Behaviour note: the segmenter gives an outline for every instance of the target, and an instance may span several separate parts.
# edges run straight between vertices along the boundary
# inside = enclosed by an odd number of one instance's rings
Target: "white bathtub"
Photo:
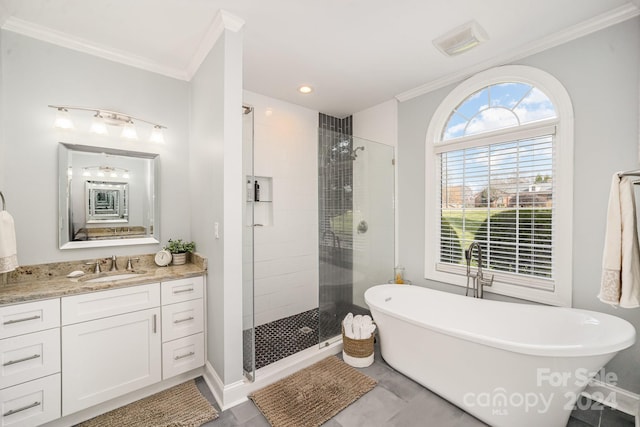
[[[501,302],[466,297],[416,286],[400,285],[379,285],[366,290],[365,297],[378,328],[382,356],[389,365],[492,426],[565,427],[576,399],[592,377],[619,351],[635,343],[635,328],[625,320],[601,313],[575,309]]]

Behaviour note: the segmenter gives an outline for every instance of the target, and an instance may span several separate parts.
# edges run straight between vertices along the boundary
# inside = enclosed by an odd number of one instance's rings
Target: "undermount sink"
[[[146,272],[142,271],[133,271],[131,272],[114,274],[106,273],[106,275],[101,275],[98,277],[80,279],[80,281],[88,283],[95,283],[116,281],[130,279],[136,277],[138,277]]]

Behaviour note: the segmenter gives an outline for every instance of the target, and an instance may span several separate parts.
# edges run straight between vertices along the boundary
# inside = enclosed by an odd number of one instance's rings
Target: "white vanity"
[[[138,390],[147,395],[200,375],[205,362],[205,306],[204,271],[173,279],[170,274],[160,280],[144,283],[109,287],[108,283],[99,285],[105,290],[66,292],[60,297],[0,305],[0,426],[35,426],[51,422],[55,425],[71,425],[144,396],[135,394]]]

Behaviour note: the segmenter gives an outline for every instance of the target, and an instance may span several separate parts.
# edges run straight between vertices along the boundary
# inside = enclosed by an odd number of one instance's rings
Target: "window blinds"
[[[483,249],[483,268],[489,268],[495,271],[535,278],[553,279],[553,256],[554,146],[554,133],[541,134],[530,137],[485,144],[479,138],[475,144],[466,143],[464,147],[439,147],[440,157],[440,210],[441,216],[440,239],[440,264],[461,265],[465,263],[463,252],[473,240],[479,241]]]

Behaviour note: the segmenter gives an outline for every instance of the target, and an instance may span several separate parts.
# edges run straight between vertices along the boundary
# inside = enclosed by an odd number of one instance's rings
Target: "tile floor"
[[[487,425],[401,374],[386,364],[379,355],[377,346],[375,361],[370,367],[359,369],[364,373],[378,380],[378,385],[371,391],[349,406],[322,426],[326,427],[419,427],[429,426],[444,427],[478,427]],[[268,422],[251,400],[222,412],[218,419],[203,425],[207,427],[270,427]],[[589,410],[575,410],[566,427],[634,427],[634,417],[615,411],[607,409],[597,411]],[[213,397],[202,379],[198,379],[198,384],[204,395],[213,403]],[[218,404],[213,405],[219,410]]]

